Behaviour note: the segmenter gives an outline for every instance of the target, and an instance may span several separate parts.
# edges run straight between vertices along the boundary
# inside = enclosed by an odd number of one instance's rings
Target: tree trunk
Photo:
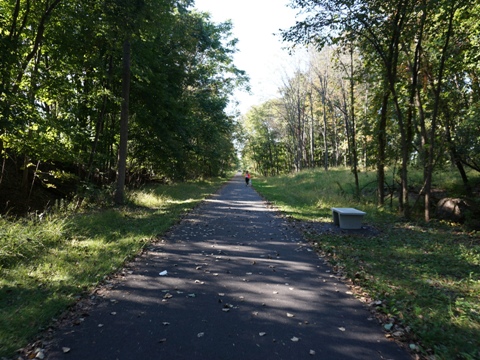
[[[360,196],[360,192],[358,174],[358,156],[356,140],[356,129],[355,106],[355,96],[354,92],[355,88],[354,77],[354,68],[353,49],[353,45],[351,45],[350,54],[350,106],[351,128],[352,126],[351,133],[352,151],[353,159],[352,170],[354,174],[355,182],[355,190],[357,198]]]
[[[106,113],[107,97],[103,95],[103,102],[101,110],[96,123],[95,130],[95,135],[91,150],[88,164],[87,169],[86,182],[90,181],[93,170],[94,159],[96,154],[100,135],[103,125],[105,114]]]
[[[386,131],[388,108],[389,92],[385,90],[384,91],[382,106],[380,113],[380,121],[378,122],[378,126],[376,130],[378,148],[377,151],[377,177],[378,199],[378,206],[384,206],[385,202],[385,168],[386,156],[385,152],[386,144]]]
[[[326,101],[325,97],[326,98],[325,94],[322,95],[323,111],[323,130],[324,150],[324,170],[327,171],[329,166],[328,149],[327,128],[327,122]]]
[[[310,157],[310,166],[311,168],[315,168],[315,126],[313,105],[312,96],[312,92],[310,91],[309,93],[310,111],[311,124],[310,129],[310,152],[311,150]]]
[[[296,171],[299,172],[302,170],[302,166],[303,146],[303,138],[302,119],[301,108],[300,99],[298,95],[296,107],[297,113],[296,115],[297,119],[297,127],[296,131],[297,141],[297,146],[296,157],[297,167]]]
[[[116,191],[114,196],[114,200],[117,205],[125,204],[125,190],[126,168],[127,153],[128,131],[129,105],[130,81],[130,67],[131,45],[128,37],[124,40],[123,49],[123,68],[122,91],[122,103],[120,125],[120,140],[118,153],[117,176]]]
[[[443,111],[445,115],[446,121],[446,139],[450,153],[451,158],[453,163],[457,168],[459,172],[463,182],[466,194],[471,197],[472,193],[472,187],[471,187],[464,167],[461,158],[458,153],[457,148],[453,139],[452,138],[452,129],[454,132],[454,128],[452,124],[451,119],[450,110],[446,107],[444,107]]]
[[[429,156],[427,160],[425,186],[425,206],[424,213],[426,222],[430,221],[430,198],[434,163],[435,133],[440,104],[440,98],[444,72],[450,40],[453,30],[453,21],[456,11],[455,4],[452,4],[452,8],[450,14],[448,27],[447,29],[445,42],[442,53],[436,86],[434,90],[434,104],[431,125],[431,130],[429,140]]]

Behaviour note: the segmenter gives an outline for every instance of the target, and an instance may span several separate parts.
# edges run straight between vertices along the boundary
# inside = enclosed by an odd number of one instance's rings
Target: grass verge
[[[257,178],[254,185],[258,191],[287,215],[299,220],[331,222],[331,207],[357,207],[368,212],[365,221],[379,230],[378,235],[367,237],[345,233],[339,234],[306,234],[321,253],[327,256],[333,268],[351,282],[357,296],[376,308],[388,335],[403,342],[422,358],[441,360],[462,359],[471,360],[480,358],[480,238],[477,233],[468,231],[457,225],[433,221],[429,223],[402,221],[390,211],[377,209],[373,202],[374,173],[361,173],[360,180],[363,197],[354,201],[351,174],[348,170],[333,170],[328,172],[318,171],[307,171],[294,175],[289,175],[272,178]]]
[[[152,187],[130,192],[128,204],[121,208],[113,208],[80,214],[74,214],[67,216],[59,214],[43,219],[10,219],[0,218],[0,358],[13,356],[15,351],[23,347],[50,324],[55,316],[59,315],[109,275],[120,269],[126,261],[135,255],[147,244],[155,240],[180,219],[182,215],[218,189],[226,179],[217,179],[209,181],[184,183],[172,185]]]

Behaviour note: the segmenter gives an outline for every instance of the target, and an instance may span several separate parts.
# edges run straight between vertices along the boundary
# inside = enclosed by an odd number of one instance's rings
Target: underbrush
[[[419,356],[426,359],[463,359],[467,360],[480,359],[480,234],[461,225],[433,220],[427,223],[417,220],[407,221],[398,217],[395,211],[396,201],[393,197],[391,205],[380,209],[375,205],[375,173],[365,172],[359,174],[361,197],[356,197],[353,185],[353,176],[348,169],[334,169],[329,171],[307,171],[294,175],[256,179],[255,186],[258,191],[287,215],[299,220],[332,222],[331,207],[355,207],[367,212],[364,220],[369,226],[377,228],[378,235],[363,236],[345,231],[340,233],[306,234],[320,253],[328,258],[334,270],[352,282],[355,293],[376,308],[388,335],[404,343]],[[450,177],[444,182],[440,176],[436,180],[436,185],[449,193],[461,192],[461,186]]]
[[[26,218],[0,218],[0,358],[12,356],[15,351],[23,347],[50,324],[53,318],[58,316],[76,301],[113,273],[121,269],[126,261],[140,252],[145,245],[157,239],[185,213],[215,191],[226,179],[216,179],[211,181],[195,182],[149,187],[134,191],[128,192],[128,205],[121,207],[90,208],[82,213],[74,213],[71,209],[75,207],[71,203],[57,207],[54,213],[44,214],[34,214]]]

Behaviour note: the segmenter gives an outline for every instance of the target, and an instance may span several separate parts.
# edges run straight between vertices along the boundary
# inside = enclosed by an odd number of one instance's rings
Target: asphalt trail
[[[125,274],[97,294],[91,301],[94,305],[73,324],[64,325],[56,332],[54,344],[45,352],[47,360],[103,359],[171,359],[247,360],[264,359],[366,359],[411,359],[410,355],[396,344],[386,339],[380,327],[363,304],[347,293],[348,288],[330,272],[324,260],[315,253],[303,239],[297,229],[271,209],[251,187],[246,187],[242,177],[238,175],[215,195],[198,207],[169,232],[162,240],[152,246],[127,267]],[[61,348],[69,348],[67,354]]]

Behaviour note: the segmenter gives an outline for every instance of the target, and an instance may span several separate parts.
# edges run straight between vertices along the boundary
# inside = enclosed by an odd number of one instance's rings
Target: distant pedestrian
[[[246,186],[248,186],[250,181],[251,176],[249,172],[247,171],[246,170],[245,178]]]

